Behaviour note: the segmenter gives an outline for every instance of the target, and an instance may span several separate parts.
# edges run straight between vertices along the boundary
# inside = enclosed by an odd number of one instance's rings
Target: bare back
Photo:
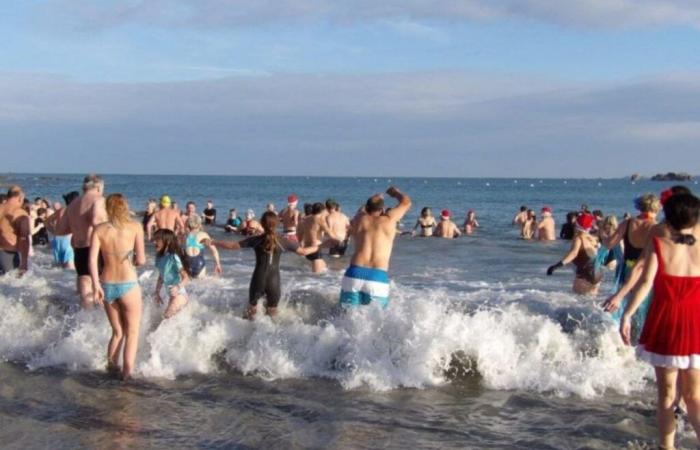
[[[460,233],[455,223],[450,220],[443,220],[437,224],[435,231],[435,236],[450,239],[457,237]]]
[[[134,260],[142,262],[145,258],[145,250],[142,225],[131,221],[123,226],[118,228],[107,222],[97,226],[94,230],[95,235],[92,242],[98,246],[104,264],[100,277],[103,282],[112,282],[135,281],[137,276],[134,266]]]
[[[393,249],[394,240],[396,233],[396,223],[397,221],[385,215],[370,215],[366,214],[358,218],[354,228],[353,237],[355,244],[355,251],[351,263],[360,266],[388,270],[390,257]]]
[[[627,232],[627,238],[632,245],[637,248],[644,248],[649,241],[651,236],[651,230],[657,222],[634,218],[633,219],[629,219],[625,225],[625,232]]]
[[[660,255],[663,260],[663,266],[666,274],[673,276],[686,277],[700,277],[700,245],[689,245],[674,243],[670,237],[659,237],[659,247]],[[692,233],[697,240],[700,241],[700,226],[695,226]]]
[[[84,248],[89,246],[92,232],[94,226],[107,220],[107,216],[104,207],[104,199],[101,194],[96,191],[88,191],[79,198],[75,200],[67,207],[67,211],[65,217],[69,225],[70,231],[72,235],[71,243],[74,248]]]
[[[348,230],[350,225],[350,221],[348,217],[344,214],[339,211],[331,211],[326,218],[326,222],[329,228],[339,240],[343,241],[347,236]]]
[[[304,224],[301,231],[301,241],[303,246],[313,246],[321,244],[323,236],[323,227],[325,224],[325,217],[321,213],[316,215],[308,216],[304,218]]]
[[[555,223],[553,217],[544,217],[538,225],[538,240],[555,240],[556,238]]]
[[[160,210],[154,214],[154,219],[157,229],[165,229],[173,231],[176,231],[176,227],[180,219],[180,215],[178,211],[169,208],[165,208]]]
[[[0,248],[7,251],[17,251],[17,245],[20,232],[19,221],[20,223],[20,218],[28,217],[28,215],[24,209],[19,206],[13,208],[9,202],[4,205],[0,205]]]
[[[297,227],[299,220],[299,212],[297,209],[287,206],[280,214],[280,219],[284,229],[287,232],[295,231]]]

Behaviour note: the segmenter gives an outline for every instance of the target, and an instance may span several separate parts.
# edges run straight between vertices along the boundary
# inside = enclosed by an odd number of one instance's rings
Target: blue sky
[[[229,173],[389,175],[520,176],[622,176],[629,173],[684,169],[700,174],[700,159],[695,144],[700,135],[700,6],[688,0],[620,0],[616,2],[545,0],[330,1],[150,0],[31,0],[0,3],[0,148],[7,170],[19,171],[179,173],[192,152],[206,157],[188,168],[195,173],[226,173],[213,160],[239,167]],[[269,160],[291,153],[300,157],[280,168],[270,169]],[[369,170],[362,158],[374,158],[387,166]],[[575,157],[561,161],[563,151]],[[680,168],[672,160],[686,161]]]

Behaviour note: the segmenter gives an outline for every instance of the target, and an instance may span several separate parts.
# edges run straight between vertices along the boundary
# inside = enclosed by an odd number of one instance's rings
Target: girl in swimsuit
[[[165,229],[160,229],[154,235],[154,240],[156,251],[156,266],[159,272],[159,277],[156,285],[154,299],[158,305],[162,305],[163,301],[160,292],[164,284],[169,297],[168,305],[163,315],[164,318],[170,318],[186,305],[188,301],[187,294],[184,285],[189,281],[188,272],[188,259],[180,247],[178,241],[176,234],[171,230]]]
[[[261,220],[264,234],[247,238],[239,242],[223,241],[215,241],[215,245],[221,248],[232,250],[237,250],[243,248],[253,248],[256,256],[256,262],[249,289],[249,305],[245,315],[246,318],[252,319],[256,312],[258,300],[262,297],[266,297],[265,309],[267,315],[274,316],[277,312],[277,306],[281,295],[279,262],[282,251],[294,251],[298,254],[304,256],[320,250],[318,246],[302,248],[296,243],[283,238],[277,235],[278,217],[274,212],[268,211],[263,214]]]
[[[552,275],[555,270],[569,263],[573,263],[575,267],[575,276],[572,288],[575,293],[585,295],[596,295],[600,286],[603,274],[597,266],[597,260],[599,244],[598,239],[590,234],[590,232],[596,220],[593,215],[584,213],[579,216],[577,220],[576,233],[572,243],[570,251],[566,254],[562,260],[548,268],[547,275]]]
[[[433,216],[432,211],[429,207],[424,207],[421,211],[421,216],[418,218],[413,230],[412,234],[415,235],[415,230],[420,227],[421,231],[420,232],[420,237],[429,237],[433,235],[434,229],[437,225],[437,224]]]
[[[200,276],[206,275],[206,262],[203,254],[203,250],[206,246],[210,251],[215,262],[215,274],[221,275],[222,271],[218,252],[211,239],[208,233],[201,230],[202,222],[200,216],[194,215],[187,219],[186,225],[189,232],[185,238],[185,252],[188,263],[188,273],[190,277],[195,278]]]
[[[145,263],[144,231],[141,225],[131,220],[126,198],[120,194],[112,194],[106,198],[106,209],[108,221],[95,227],[92,234],[89,258],[89,267],[96,303],[104,306],[112,331],[107,351],[108,371],[119,374],[119,352],[123,348],[123,366],[120,377],[124,380],[129,379],[133,371],[138,343],[142,304],[142,298],[135,267]],[[101,257],[103,264],[100,272],[98,261]]]

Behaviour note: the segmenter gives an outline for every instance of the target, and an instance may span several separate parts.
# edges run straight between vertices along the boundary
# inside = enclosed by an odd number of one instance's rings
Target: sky
[[[0,172],[276,175],[514,177],[616,177],[672,171],[700,172],[700,2],[693,0],[310,0],[6,0],[0,5]]]

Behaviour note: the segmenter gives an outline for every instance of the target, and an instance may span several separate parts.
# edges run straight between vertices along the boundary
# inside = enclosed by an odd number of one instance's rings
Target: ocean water
[[[522,203],[536,210],[551,205],[558,223],[583,203],[612,215],[633,212],[632,199],[643,192],[661,192],[669,183],[594,180],[146,176],[106,176],[106,192],[124,192],[134,210],[141,210],[147,198],[167,193],[182,206],[192,199],[201,207],[212,198],[222,221],[229,208],[262,210],[268,201],[282,206],[288,193],[297,193],[301,203],[336,198],[348,213],[354,211],[367,197],[394,184],[413,197],[413,206],[403,223],[410,230],[422,206],[452,210],[459,221],[473,207],[482,226],[474,235],[452,241],[398,237],[391,266],[392,298],[388,310],[371,306],[343,313],[336,307],[340,283],[348,258],[329,260],[330,271],[314,276],[303,257],[283,255],[281,314],[276,322],[262,316],[253,323],[242,319],[254,257],[250,251],[223,252],[224,277],[195,280],[189,288],[191,302],[180,314],[164,322],[152,296],[157,276],[151,260],[140,272],[144,298],[144,312],[135,381],[125,384],[109,379],[104,370],[109,327],[103,311],[81,311],[77,306],[73,274],[51,266],[50,255],[38,248],[30,271],[23,279],[2,278],[0,284],[0,442],[4,448],[286,448],[653,448],[655,437],[655,394],[652,369],[636,361],[632,349],[622,346],[615,324],[598,306],[611,290],[612,273],[608,274],[599,298],[583,298],[570,293],[573,274],[565,269],[548,278],[543,271],[567,251],[568,242],[543,243],[521,241],[509,221]],[[7,175],[0,183],[20,183],[31,197],[46,196],[53,199],[80,186],[80,175]],[[689,426],[681,426],[680,447],[694,448],[696,442]],[[224,237],[219,229],[211,229],[213,236]]]

